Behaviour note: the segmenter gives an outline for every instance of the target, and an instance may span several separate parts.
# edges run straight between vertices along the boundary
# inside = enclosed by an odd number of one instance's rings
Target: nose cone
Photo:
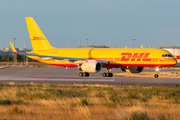
[[[177,59],[175,57],[173,60],[174,65],[178,64],[177,63]]]

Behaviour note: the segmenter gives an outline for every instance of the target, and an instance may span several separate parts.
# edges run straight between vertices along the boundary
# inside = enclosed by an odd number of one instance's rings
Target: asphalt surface
[[[10,82],[21,83],[31,83],[29,82],[38,83],[43,83],[62,84],[60,83],[67,84],[103,84],[122,85],[138,85],[138,84],[146,86],[172,86],[178,84],[180,85],[180,79],[178,78],[145,78],[125,77],[102,77],[102,73],[107,71],[105,70],[107,69],[103,69],[98,73],[90,73],[90,77],[79,77],[79,73],[80,71],[76,68],[67,68],[69,69],[63,68],[4,68],[0,69],[0,83]],[[156,70],[150,69],[146,69],[143,71],[148,72],[153,72]],[[112,72],[123,72],[119,69],[112,69]],[[160,70],[163,71],[178,71],[176,70]]]

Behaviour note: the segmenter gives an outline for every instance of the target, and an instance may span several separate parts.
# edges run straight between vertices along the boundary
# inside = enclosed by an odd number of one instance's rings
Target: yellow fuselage
[[[161,55],[171,55],[169,52],[164,50],[151,48],[132,48],[134,49],[128,48],[62,48],[58,49],[54,48],[54,49],[31,51],[30,54],[34,54],[50,56],[55,56],[71,58],[79,58],[88,59],[101,60],[110,61],[110,64],[103,64],[103,67],[116,68],[126,66],[139,66],[146,67],[144,66],[154,67],[159,66],[157,67],[170,66],[174,65],[177,63],[176,59],[172,56],[167,57],[169,56],[164,57]],[[43,58],[31,56],[27,56],[38,61],[53,65],[61,66],[66,67],[78,67],[78,63],[73,63],[68,60],[60,60],[48,58]]]

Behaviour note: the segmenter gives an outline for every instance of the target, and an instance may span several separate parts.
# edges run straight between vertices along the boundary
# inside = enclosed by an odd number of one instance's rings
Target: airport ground
[[[133,120],[138,119],[142,120],[147,119],[163,120],[176,119],[180,119],[180,96],[179,92],[180,88],[179,75],[180,71],[178,68],[170,69],[161,69],[162,75],[158,78],[154,78],[155,69],[145,69],[143,73],[137,74],[125,73],[118,69],[113,69],[114,77],[102,77],[102,73],[107,71],[104,69],[98,73],[91,73],[89,77],[78,77],[79,71],[77,68],[68,68],[42,67],[38,66],[34,67],[18,67],[14,66],[10,67],[7,66],[0,69],[0,119],[42,119],[46,120],[53,119],[64,119],[68,120],[75,119],[131,119]]]
[[[90,77],[79,77],[79,73],[80,71],[76,68],[63,68],[57,67],[59,68],[49,67],[20,67],[5,67],[0,69],[0,83],[8,82],[23,83],[28,83],[32,82],[37,83],[50,83],[55,84],[59,83],[68,84],[75,84],[73,83],[80,84],[99,84],[120,85],[137,85],[139,84],[147,86],[172,86],[178,84],[180,84],[180,79],[179,81],[180,75],[180,69],[176,68],[170,69],[161,69],[160,75],[159,78],[154,78],[155,70],[153,69],[144,69],[143,73],[134,74],[127,72],[122,72],[121,69],[112,69],[112,71],[114,75],[113,77],[102,77],[102,73],[107,71],[105,70],[107,69],[103,69],[98,73],[90,73]]]

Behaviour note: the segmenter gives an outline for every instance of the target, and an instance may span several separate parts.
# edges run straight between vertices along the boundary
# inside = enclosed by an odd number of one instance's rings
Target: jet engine
[[[99,72],[102,68],[102,67],[101,63],[98,62],[94,60],[92,61],[88,61],[84,63],[79,65],[78,68],[80,70],[84,72],[95,73],[95,72]]]
[[[143,67],[127,67],[129,68],[125,67],[122,67],[121,70],[125,72],[129,71],[128,70],[132,73],[139,73],[143,71]]]

